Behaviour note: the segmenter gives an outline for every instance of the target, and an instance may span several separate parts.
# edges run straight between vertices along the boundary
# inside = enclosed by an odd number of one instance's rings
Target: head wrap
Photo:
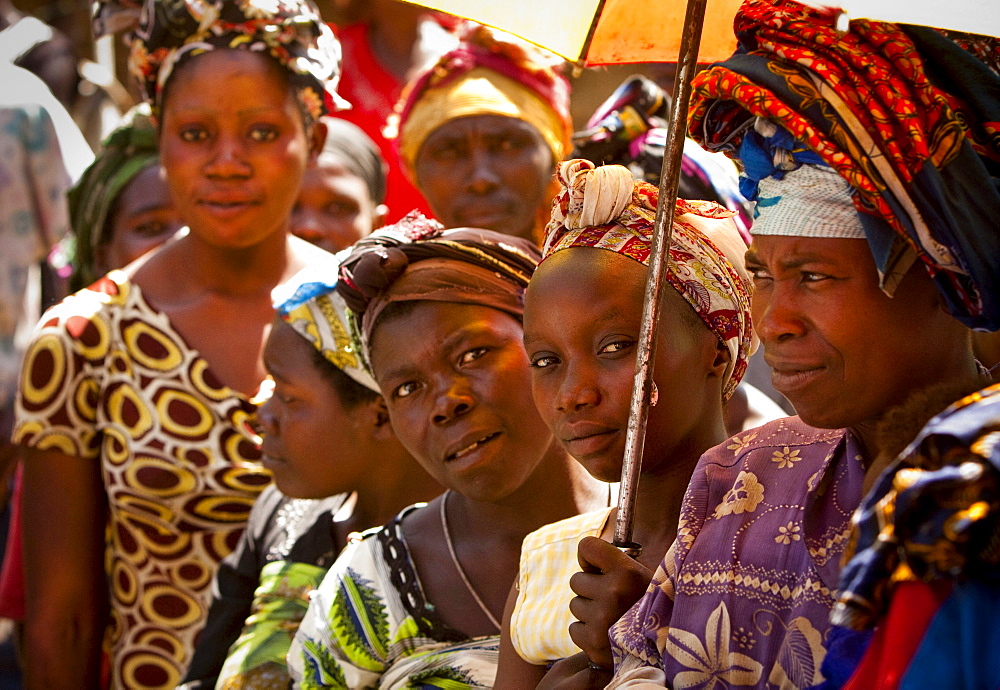
[[[854,189],[853,201],[887,293],[892,291],[915,257],[923,262],[956,318],[972,328],[1000,328],[1000,235],[994,230],[1000,213],[1000,136],[1000,79],[981,61],[933,29],[854,19],[848,32],[838,31],[836,11],[813,9],[790,0],[745,0],[734,24],[740,46],[735,56],[695,76],[689,134],[709,149],[740,156],[746,168],[745,194],[754,199],[759,181],[771,176],[778,178],[804,164],[830,166]],[[769,120],[771,133],[761,131],[757,118]],[[998,42],[983,38],[996,54]]]
[[[484,27],[478,27],[457,46],[408,84],[397,107],[398,145],[401,159],[411,175],[418,152],[429,134],[450,120],[473,115],[500,115],[519,119],[529,123],[536,129],[551,149],[554,161],[561,160],[567,148],[572,127],[569,110],[569,86],[567,80],[546,61],[546,56],[529,46],[500,40]]]
[[[728,400],[746,371],[748,358],[758,346],[750,316],[750,297],[754,285],[742,262],[746,245],[733,219],[734,213],[711,201],[686,201],[678,198],[667,266],[667,280],[729,351],[730,359],[723,381],[723,398]],[[653,227],[660,190],[648,183],[634,180],[628,168],[618,165],[607,165],[596,168],[590,161],[578,159],[560,162],[556,174],[563,188],[552,203],[552,218],[545,230],[545,246],[542,250],[543,260],[556,252],[573,247],[591,247],[613,251],[649,267],[649,255],[653,245]]]
[[[135,107],[126,114],[121,124],[105,139],[95,160],[84,172],[75,186],[70,189],[67,196],[71,224],[74,234],[74,271],[71,281],[71,289],[80,289],[97,279],[94,263],[97,248],[111,240],[108,215],[124,188],[144,170],[159,163],[155,126],[150,119],[150,112],[147,105],[143,104]]]
[[[355,244],[341,264],[338,290],[351,310],[358,315],[362,348],[367,356],[370,352],[372,332],[381,312],[392,303],[412,301],[431,301],[488,306],[520,318],[523,314],[523,293],[540,257],[537,247],[528,240],[482,229],[466,228],[446,230],[438,223],[413,212],[398,223],[378,230]]]
[[[713,202],[678,200],[676,206],[667,267],[667,280],[688,303],[706,326],[729,350],[731,357],[724,378],[723,397],[729,399],[745,372],[749,356],[758,346],[751,319],[752,281],[744,266],[745,243],[732,217],[736,215]],[[557,176],[563,188],[553,202],[552,218],[546,230],[543,260],[556,252],[573,247],[590,247],[614,251],[648,266],[659,190],[649,183],[634,180],[629,170],[620,165],[596,167],[589,160],[564,161],[558,166]]]
[[[377,204],[385,203],[387,165],[378,147],[361,128],[345,120],[333,117],[327,117],[322,119],[327,129],[327,135],[321,155],[330,155],[335,157],[345,165],[349,171],[365,182],[372,200]]]
[[[287,282],[280,285],[272,291],[272,300],[278,315],[328,360],[356,382],[377,393],[379,388],[364,366],[349,333],[347,308],[343,299],[337,292],[337,260],[329,262],[314,263],[300,271]]]
[[[311,0],[145,0],[137,29],[131,41],[130,70],[139,80],[146,100],[157,112],[164,87],[177,66],[193,56],[219,49],[235,49],[266,53],[275,59],[289,74],[293,90],[305,113],[313,121],[332,110],[350,106],[335,93],[340,74],[341,48],[332,31],[322,21]]]
[[[751,231],[754,236],[767,235],[861,239],[865,238],[864,228],[853,204],[853,188],[829,166],[804,164],[780,177],[766,177],[758,183],[756,215]]]

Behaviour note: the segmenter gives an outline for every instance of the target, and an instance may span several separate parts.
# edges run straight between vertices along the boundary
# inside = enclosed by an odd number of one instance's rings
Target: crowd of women
[[[379,60],[393,3],[373,2],[371,25],[332,30],[309,0],[104,0],[94,9],[102,28],[125,31],[143,100],[111,135],[66,198],[73,232],[72,292],[42,315],[24,352],[10,435],[21,460],[0,594],[0,611],[23,621],[22,658],[28,688],[870,688],[996,688],[1000,682],[1000,637],[993,622],[1000,600],[1000,391],[973,352],[973,330],[1000,329],[1000,117],[1000,44],[993,40],[860,19],[844,30],[836,13],[784,0],[745,0],[735,23],[739,52],[696,76],[688,134],[701,146],[739,161],[741,192],[755,204],[751,244],[731,211],[710,200],[676,200],[635,515],[636,557],[611,544],[659,191],[626,168],[571,157],[570,87],[557,60],[535,48],[477,25],[434,21],[441,49],[403,78]],[[744,375],[758,347],[797,416],[747,411]],[[412,42],[424,17],[408,8],[399,17]],[[350,124],[344,92],[364,103]]]

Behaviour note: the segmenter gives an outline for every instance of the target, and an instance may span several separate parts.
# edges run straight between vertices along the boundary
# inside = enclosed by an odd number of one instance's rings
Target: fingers
[[[607,628],[601,628],[579,622],[574,622],[568,627],[571,638],[576,645],[582,649],[590,661],[600,667],[608,669],[613,668],[613,660]]]
[[[625,562],[632,560],[613,545],[597,537],[588,536],[581,539],[578,545],[578,561],[583,572],[605,572],[617,566],[621,567]]]

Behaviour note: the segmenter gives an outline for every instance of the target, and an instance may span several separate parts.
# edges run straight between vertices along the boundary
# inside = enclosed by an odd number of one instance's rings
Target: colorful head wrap
[[[350,308],[360,319],[360,338],[366,357],[370,353],[371,335],[380,313],[392,303],[412,301],[431,301],[481,305],[504,311],[519,319],[523,314],[523,293],[540,257],[537,247],[528,240],[482,229],[468,228],[445,230],[441,224],[413,212],[394,225],[385,227],[358,241],[341,264],[338,290]]]
[[[345,120],[334,117],[327,117],[322,120],[327,129],[327,135],[321,155],[332,155],[344,164],[349,171],[365,182],[372,200],[378,205],[385,202],[386,188],[387,164],[383,157],[379,148],[361,128]]]
[[[836,11],[813,9],[790,0],[745,0],[734,24],[740,47],[735,56],[695,76],[689,134],[710,150],[723,150],[742,159],[747,172],[745,195],[755,199],[758,182],[806,164],[830,166],[854,189],[853,201],[883,281],[883,288],[890,294],[915,257],[921,259],[956,317],[971,328],[1000,328],[1000,234],[994,230],[1000,213],[1000,79],[982,62],[934,29],[855,19],[847,32],[838,31]],[[757,125],[759,117],[771,122],[773,134],[762,133]],[[996,54],[998,42],[985,38]]]
[[[125,116],[122,122],[103,142],[100,152],[67,195],[71,226],[74,233],[74,272],[71,278],[71,289],[78,290],[98,279],[94,264],[97,248],[111,240],[108,215],[122,191],[135,177],[148,168],[159,164],[156,129],[150,118],[150,111],[147,105],[143,104],[132,108]]]
[[[731,360],[724,377],[723,397],[729,399],[745,372],[749,356],[758,346],[751,319],[752,281],[744,266],[745,243],[733,219],[734,213],[713,202],[679,200],[676,207],[667,268],[667,280],[688,303],[710,331],[714,333],[730,352]],[[649,183],[634,180],[628,168],[618,165],[595,167],[590,161],[577,159],[560,163],[556,173],[562,189],[553,203],[551,220],[546,230],[543,260],[555,252],[574,247],[592,247],[616,252],[648,266],[659,190]]]
[[[340,74],[341,49],[339,43],[310,0],[145,0],[137,29],[131,43],[130,70],[139,80],[146,100],[157,112],[164,87],[177,66],[193,56],[219,49],[235,49],[267,53],[289,72],[292,86],[305,114],[314,121],[322,115],[349,105],[335,93]]]
[[[500,40],[484,27],[477,27],[457,47],[440,58],[438,62],[409,83],[397,107],[397,132],[400,157],[411,175],[418,152],[429,134],[450,120],[471,115],[501,115],[523,120],[535,127],[551,149],[554,162],[561,160],[567,150],[572,127],[569,109],[569,83],[547,60],[546,56],[528,46]]]
[[[350,336],[346,303],[337,292],[337,260],[310,265],[302,270],[286,283],[280,285],[272,291],[272,301],[279,316],[304,338],[329,361],[356,382],[377,393],[379,388],[364,366]]]

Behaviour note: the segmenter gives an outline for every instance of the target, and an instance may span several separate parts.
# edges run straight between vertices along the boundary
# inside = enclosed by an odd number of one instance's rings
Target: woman
[[[506,596],[516,575],[521,541],[528,532],[557,519],[609,504],[608,486],[589,477],[554,441],[532,404],[521,322],[523,292],[539,254],[531,242],[473,228],[441,232],[439,225],[412,218],[360,242],[341,268],[340,291],[359,315],[361,339],[374,375],[385,396],[390,419],[400,441],[447,491],[429,504],[409,507],[381,529],[373,530],[347,547],[315,594],[288,656],[292,677],[304,687],[409,687],[454,682],[453,687],[492,687],[495,673],[500,618]]]
[[[24,363],[15,440],[25,447],[24,520],[27,602],[28,684],[35,687],[96,687],[102,637],[110,655],[111,687],[172,687],[178,684],[206,615],[211,580],[219,561],[234,548],[254,499],[270,479],[257,462],[260,451],[247,423],[255,411],[250,399],[265,374],[259,358],[273,315],[270,290],[327,253],[288,235],[288,217],[307,163],[323,144],[314,124],[335,81],[339,53],[335,40],[306,3],[243,0],[221,3],[210,13],[192,16],[203,5],[147,1],[129,61],[159,122],[159,147],[174,204],[189,228],[188,235],[65,300],[43,317]]]
[[[312,265],[275,291],[276,317],[264,351],[264,361],[275,387],[260,412],[264,465],[274,473],[275,482],[255,503],[239,546],[220,566],[208,621],[185,680],[185,690],[220,687],[287,687],[286,652],[308,603],[307,593],[316,587],[352,533],[386,522],[404,506],[440,494],[440,488],[408,454],[393,433],[375,382],[362,366],[349,339],[345,304],[336,292],[337,261]]]
[[[158,153],[156,127],[147,104],[142,104],[130,110],[122,123],[103,143],[101,152],[68,195],[70,219],[74,234],[73,274],[70,279],[70,290],[75,291],[82,289],[112,269],[125,266],[173,236],[183,225],[174,208]]]
[[[746,247],[730,212],[711,202],[677,201],[667,277],[669,284],[660,316],[654,374],[658,387],[657,400],[649,412],[641,475],[636,496],[634,539],[644,547],[635,561],[610,545],[617,509],[603,509],[540,528],[525,539],[518,582],[507,605],[497,688],[536,687],[552,663],[577,654],[574,663],[586,670],[590,662],[609,671],[612,666],[607,629],[643,594],[655,568],[676,535],[681,501],[697,460],[705,450],[725,440],[724,407],[739,383],[756,343],[749,314],[752,283],[742,264]],[[533,398],[549,428],[570,454],[598,479],[616,482],[621,473],[658,189],[648,183],[634,181],[629,170],[621,166],[594,167],[588,160],[571,160],[559,165],[560,194],[556,197],[541,264],[530,282],[525,299],[525,345],[532,368]]]
[[[487,28],[477,27],[454,49],[409,84],[398,107],[398,150],[405,169],[430,205],[434,215],[447,227],[480,227],[540,242],[554,191],[552,179],[555,163],[564,158],[571,130],[568,81],[551,65],[551,58],[525,44],[517,44],[497,39]]]
[[[291,218],[291,233],[330,252],[336,252],[348,247],[384,223],[388,210],[385,204],[387,176],[386,164],[374,142],[358,127],[348,122],[328,116],[321,121],[327,130],[323,149],[316,161],[307,168]]]

